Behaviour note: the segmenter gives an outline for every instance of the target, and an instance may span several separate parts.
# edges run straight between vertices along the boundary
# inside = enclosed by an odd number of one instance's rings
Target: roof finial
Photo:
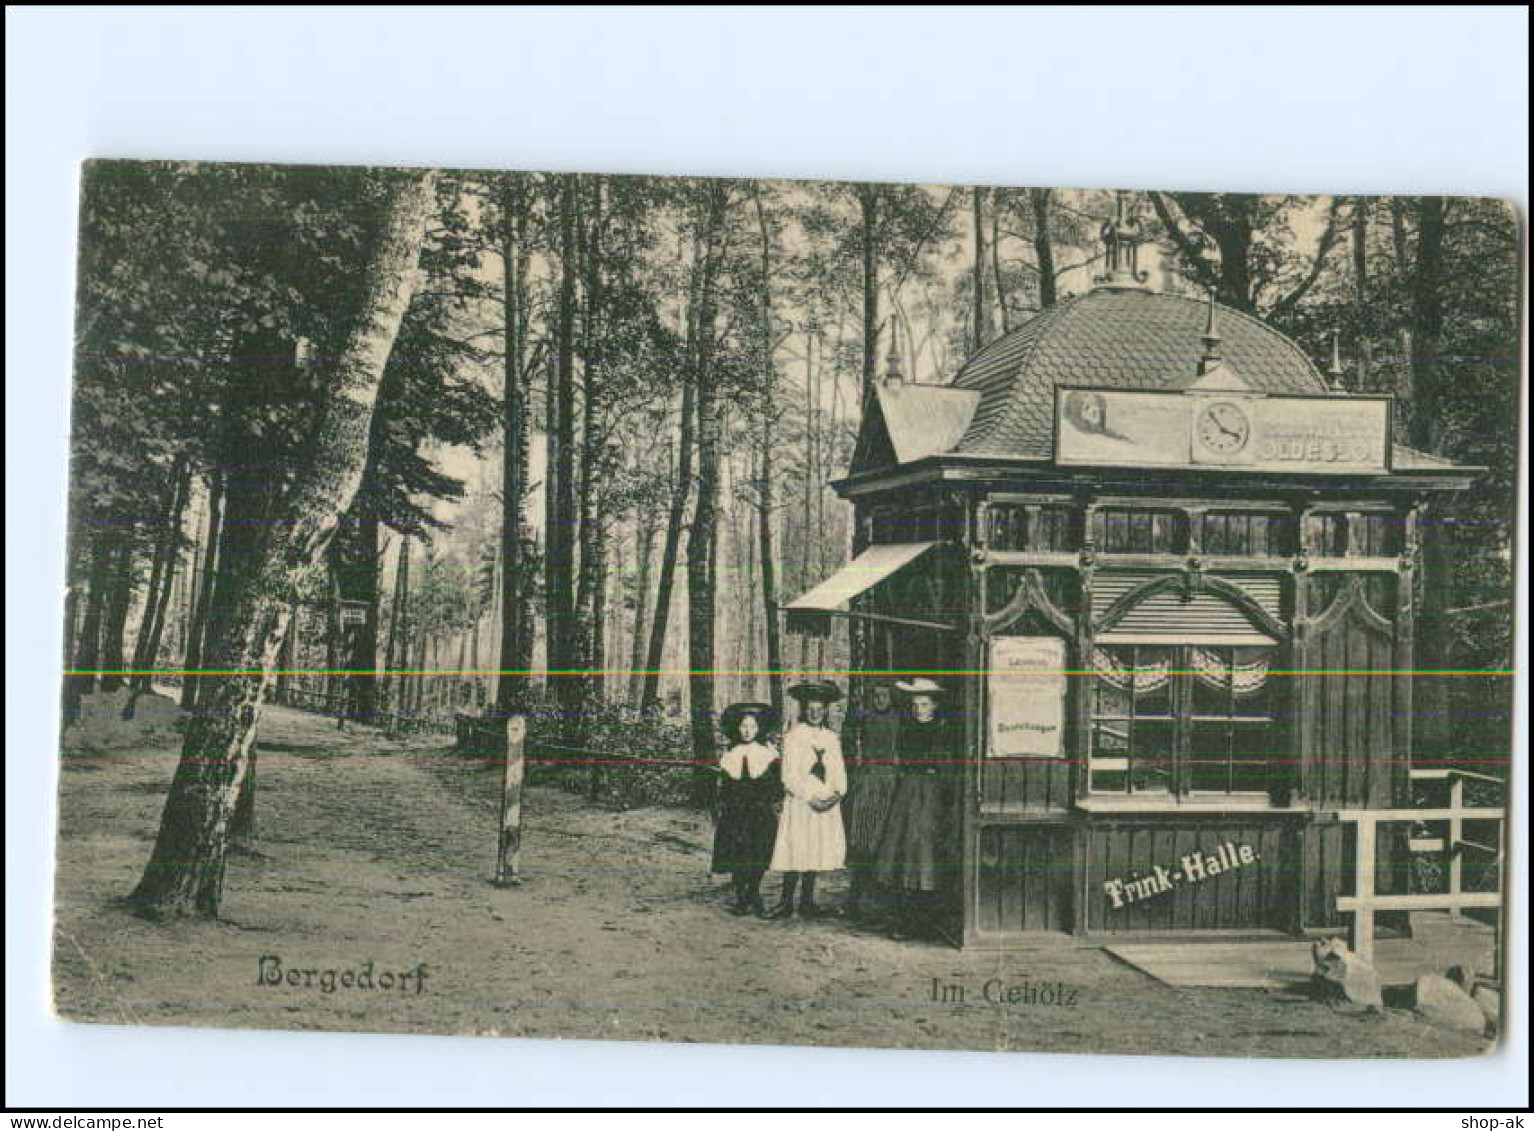
[[[892,314],[891,319],[890,346],[887,354],[886,369],[884,380],[885,388],[899,389],[904,382],[899,344],[900,323],[898,314]]]
[[[1222,340],[1217,327],[1216,319],[1217,305],[1215,299],[1215,289],[1211,286],[1208,291],[1207,316],[1205,329],[1201,338],[1204,348],[1198,370],[1200,376],[1205,375],[1222,361],[1219,350],[1219,346]]]
[[[1148,289],[1149,272],[1139,270],[1138,259],[1139,245],[1143,238],[1142,224],[1128,203],[1128,192],[1120,190],[1116,193],[1115,216],[1102,225],[1100,236],[1103,242],[1107,269],[1104,274],[1094,277],[1093,281],[1097,286],[1112,289]]]
[[[1344,381],[1345,372],[1343,366],[1340,351],[1340,331],[1334,327],[1331,331],[1332,344],[1331,358],[1327,372],[1333,391],[1339,393],[1347,392]]]

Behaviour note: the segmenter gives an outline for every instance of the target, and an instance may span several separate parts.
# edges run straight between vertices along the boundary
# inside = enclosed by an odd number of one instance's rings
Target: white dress
[[[770,867],[778,872],[813,872],[838,870],[845,866],[845,832],[839,804],[817,813],[809,802],[847,791],[847,778],[838,734],[826,727],[814,727],[801,722],[792,727],[784,737],[781,770],[785,795]],[[824,781],[813,772],[817,762],[824,768]]]

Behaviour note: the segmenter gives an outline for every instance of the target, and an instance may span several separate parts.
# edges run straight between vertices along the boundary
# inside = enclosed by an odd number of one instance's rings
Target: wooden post
[[[498,841],[498,851],[494,884],[499,887],[517,886],[521,883],[520,866],[522,789],[525,767],[526,716],[510,715],[506,724],[506,745],[503,775],[503,791]]]
[[[1462,889],[1462,865],[1463,817],[1459,815],[1463,805],[1464,779],[1456,774],[1449,777],[1449,806],[1455,815],[1450,818],[1446,843],[1448,867],[1448,894],[1453,901],[1457,901]],[[1451,902],[1448,911],[1450,917],[1457,918],[1461,915],[1458,902]]]
[[[1373,814],[1360,813],[1356,822],[1355,861],[1355,907],[1353,911],[1350,942],[1351,948],[1360,959],[1372,965],[1374,958],[1374,908],[1376,823]]]

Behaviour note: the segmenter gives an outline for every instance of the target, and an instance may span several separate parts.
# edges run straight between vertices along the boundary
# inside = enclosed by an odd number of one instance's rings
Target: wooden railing
[[[1337,819],[1356,823],[1354,895],[1337,897],[1337,911],[1352,914],[1350,948],[1367,962],[1373,962],[1376,913],[1384,911],[1445,910],[1456,916],[1461,909],[1478,908],[1501,909],[1503,899],[1500,873],[1496,891],[1464,892],[1462,860],[1466,851],[1488,854],[1495,862],[1501,862],[1501,828],[1492,845],[1464,840],[1464,821],[1505,821],[1504,807],[1467,807],[1463,800],[1466,781],[1478,781],[1503,786],[1501,779],[1464,770],[1415,768],[1411,770],[1411,780],[1448,783],[1447,807],[1391,810],[1341,810]],[[1375,892],[1377,833],[1381,824],[1443,822],[1449,827],[1443,837],[1411,837],[1408,842],[1409,851],[1441,853],[1446,863],[1447,890],[1440,893],[1381,894]],[[1499,942],[1495,947],[1497,981],[1501,981],[1502,948]]]

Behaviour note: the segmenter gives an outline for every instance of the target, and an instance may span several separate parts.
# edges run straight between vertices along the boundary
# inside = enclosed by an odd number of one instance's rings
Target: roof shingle
[[[1152,390],[1178,387],[1198,370],[1208,306],[1201,300],[1144,291],[1101,289],[1061,302],[980,351],[956,376],[951,387],[976,390],[981,395],[967,430],[951,451],[961,454],[1023,458],[1051,457],[1056,386],[1066,385]],[[1216,308],[1221,357],[1255,392],[1326,394],[1326,383],[1300,348],[1283,334],[1234,309]]]

